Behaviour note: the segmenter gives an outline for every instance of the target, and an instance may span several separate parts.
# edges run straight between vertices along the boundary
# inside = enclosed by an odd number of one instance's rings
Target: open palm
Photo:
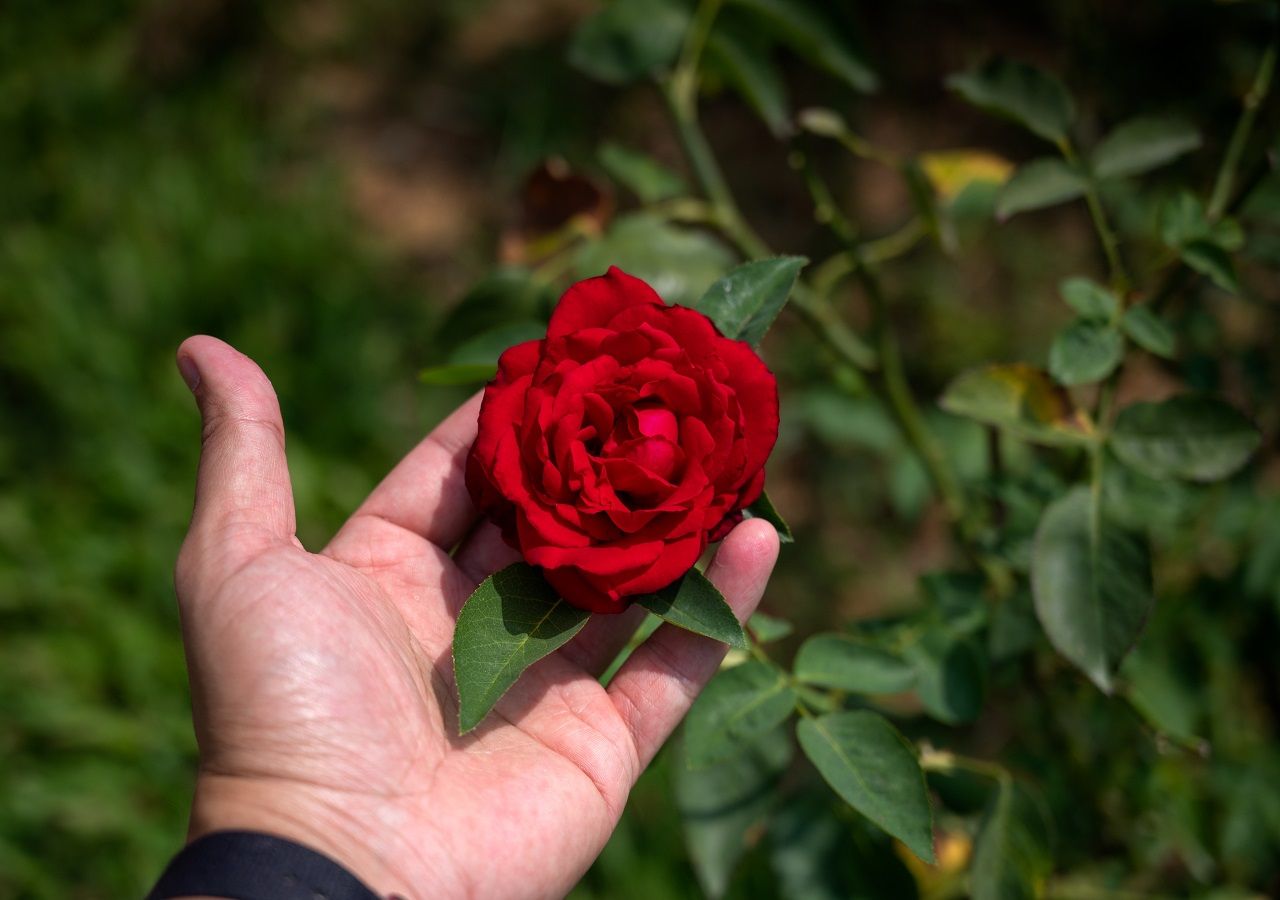
[[[297,540],[280,411],[269,381],[252,361],[213,337],[195,337],[179,348],[179,365],[194,387],[205,425],[193,523],[178,562],[177,581],[201,759],[190,837],[231,827],[270,832],[310,845],[341,861],[379,891],[414,897],[553,897],[565,894],[598,854],[618,821],[630,789],[720,663],[724,646],[666,625],[642,644],[605,689],[597,679],[632,634],[643,611],[593,617],[576,639],[527,671],[478,730],[459,738],[450,645],[457,612],[480,579],[517,558],[489,524],[479,526],[463,481],[463,460],[475,434],[479,397],[459,408],[396,467],[320,553],[309,553]],[[776,556],[778,539],[769,525],[749,519],[724,541],[707,572],[742,619],[756,606]]]

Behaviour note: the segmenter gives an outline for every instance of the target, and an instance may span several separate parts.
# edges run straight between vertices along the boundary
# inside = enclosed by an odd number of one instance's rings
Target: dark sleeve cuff
[[[165,900],[177,897],[206,896],[244,900],[380,900],[379,896],[339,863],[316,851],[286,839],[266,834],[241,831],[224,831],[206,835],[189,844],[175,856],[148,895],[146,900]]]

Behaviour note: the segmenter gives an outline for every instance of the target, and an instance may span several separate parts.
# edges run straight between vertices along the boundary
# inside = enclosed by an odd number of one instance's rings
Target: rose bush
[[[596,612],[621,612],[630,598],[666,587],[690,569],[709,543],[725,535],[763,490],[765,464],[778,435],[777,381],[748,343],[725,338],[704,314],[685,307],[669,306],[644,282],[613,267],[605,275],[578,282],[566,291],[551,317],[545,338],[513,346],[500,357],[497,376],[485,389],[477,437],[468,461],[466,481],[477,506],[500,526],[506,539],[531,564],[542,567],[548,581],[569,604]]]

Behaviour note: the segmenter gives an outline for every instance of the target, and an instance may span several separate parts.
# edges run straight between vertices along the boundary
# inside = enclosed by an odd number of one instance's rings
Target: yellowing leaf
[[[1069,394],[1043,371],[1024,363],[988,365],[964,372],[951,382],[940,401],[941,406],[949,412],[1008,430],[1028,440],[1049,444],[1070,444],[1093,440],[1094,427],[1087,414],[1074,405]]]
[[[1013,163],[996,154],[981,150],[965,149],[956,149],[923,154],[919,158],[919,163],[929,182],[943,200],[950,200],[974,183],[1001,185],[1008,179],[1014,168]]]

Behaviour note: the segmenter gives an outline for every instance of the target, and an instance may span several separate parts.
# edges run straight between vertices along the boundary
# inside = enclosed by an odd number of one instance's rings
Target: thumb
[[[285,452],[284,430],[278,401],[268,378],[253,361],[224,342],[206,335],[188,338],[177,350],[177,366],[194,393],[203,422],[201,455],[197,479],[195,505],[188,542],[206,551],[256,549],[273,543],[290,541],[295,532],[295,514]]]

